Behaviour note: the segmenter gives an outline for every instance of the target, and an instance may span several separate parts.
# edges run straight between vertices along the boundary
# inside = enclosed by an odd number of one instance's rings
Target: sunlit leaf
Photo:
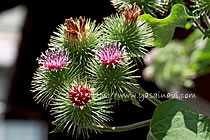
[[[184,28],[188,18],[194,18],[187,14],[186,9],[182,4],[177,4],[173,6],[171,12],[169,16],[163,19],[159,19],[155,18],[148,14],[145,14],[139,17],[139,20],[143,18],[145,20],[150,24],[153,30],[154,34],[154,45],[157,47],[164,47],[172,38],[174,34],[175,29],[176,27],[180,27]]]
[[[201,114],[190,106],[179,100],[175,99],[170,99],[160,104],[156,109],[153,116],[152,121],[150,125],[150,129],[147,140],[209,140],[210,138],[210,119],[207,117]]]

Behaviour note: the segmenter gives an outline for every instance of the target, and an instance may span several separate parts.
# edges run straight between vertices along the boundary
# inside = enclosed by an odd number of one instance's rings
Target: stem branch
[[[206,24],[209,29],[210,27],[210,20],[208,16],[206,15],[208,14],[204,14],[203,17],[204,21]]]
[[[140,122],[128,125],[123,126],[109,127],[101,126],[97,126],[97,127],[100,131],[107,132],[122,132],[132,130],[146,126],[150,125],[151,119],[147,120]]]
[[[205,31],[201,25],[194,19],[193,18],[193,22],[194,22],[196,27],[204,34],[205,34]]]

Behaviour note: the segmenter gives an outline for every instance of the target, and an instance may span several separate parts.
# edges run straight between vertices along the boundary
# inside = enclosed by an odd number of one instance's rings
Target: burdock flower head
[[[137,20],[140,15],[142,10],[134,3],[133,5],[129,4],[126,5],[124,11],[124,16],[126,20],[126,22],[128,22],[134,24],[135,24]]]
[[[94,88],[89,88],[95,86],[90,84],[86,82],[81,82],[84,80],[79,79],[75,79],[75,81],[68,79],[66,85],[67,83],[67,87],[58,94],[57,93],[56,99],[52,104],[52,111],[51,109],[52,115],[56,118],[53,122],[54,125],[56,125],[55,129],[52,131],[55,132],[67,130],[68,135],[71,131],[72,133],[72,137],[73,135],[77,137],[81,135],[85,138],[86,136],[88,139],[90,131],[91,132],[100,132],[100,131],[97,127],[98,125],[103,126],[107,126],[106,122],[110,121],[110,118],[108,114],[112,112],[109,110],[112,106],[109,98],[108,98],[97,92]],[[71,84],[68,83],[73,83]]]
[[[122,62],[124,54],[125,53],[123,47],[121,50],[120,48],[120,44],[114,43],[116,44],[106,43],[105,44],[101,49],[101,50],[96,52],[97,55],[101,61],[101,63],[111,67],[114,66],[119,63]]]
[[[91,100],[93,97],[92,91],[90,90],[93,90],[89,88],[87,84],[83,84],[82,82],[79,86],[77,83],[73,83],[75,84],[72,84],[72,88],[68,88],[69,92],[68,94],[67,92],[67,96],[71,101],[73,105],[73,106],[77,106],[78,107],[82,110],[83,110],[87,103],[91,102]]]
[[[49,49],[44,52],[46,53],[42,53],[42,54],[38,59],[37,57],[38,63],[38,64],[42,65],[46,68],[50,70],[59,70],[63,68],[63,67],[67,65],[68,61],[68,52],[62,49],[57,49],[57,48],[55,49]]]
[[[64,34],[67,40],[72,39],[76,39],[78,40],[80,38],[85,38],[86,36],[86,31],[85,27],[86,23],[86,19],[85,18],[83,19],[81,15],[78,20],[78,22],[75,22],[72,17],[68,19],[65,20],[65,24],[64,24],[67,28],[68,29],[64,29]]]

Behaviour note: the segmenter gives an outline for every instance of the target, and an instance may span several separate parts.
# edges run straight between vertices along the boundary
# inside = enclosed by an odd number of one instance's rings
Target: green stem
[[[193,22],[194,22],[196,27],[204,34],[205,34],[205,31],[201,25],[194,19],[193,18]]]
[[[147,94],[147,98],[146,99],[150,101],[152,103],[157,106],[161,103],[161,101],[152,95],[148,92],[143,89],[144,88],[138,87],[137,87],[129,85],[125,85],[129,90],[135,93],[139,94],[144,97],[145,97],[146,93]]]
[[[206,24],[209,29],[210,27],[210,21],[209,17],[205,14],[203,16],[204,21]]]
[[[98,126],[97,127],[100,131],[107,132],[122,132],[132,130],[146,126],[150,125],[151,119],[149,120],[147,120],[140,122],[128,125],[122,126],[112,127]]]

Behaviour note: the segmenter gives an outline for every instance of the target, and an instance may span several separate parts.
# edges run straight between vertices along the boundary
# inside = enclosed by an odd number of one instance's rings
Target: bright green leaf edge
[[[141,15],[139,18],[139,20],[143,18],[143,19],[149,23],[153,30],[154,34],[154,40],[153,45],[156,47],[163,47],[167,45],[167,44],[172,38],[174,34],[175,30],[176,27],[180,27],[185,28],[185,24],[187,23],[187,19],[191,18],[195,18],[193,17],[188,15],[185,6],[181,4],[175,4],[172,8],[170,15],[163,19],[159,19],[155,18],[148,14]]]
[[[150,130],[148,134],[147,140],[210,140],[210,119],[207,117],[201,114],[190,106],[179,100],[175,99],[170,99],[158,105],[158,106],[155,111],[150,126]]]

